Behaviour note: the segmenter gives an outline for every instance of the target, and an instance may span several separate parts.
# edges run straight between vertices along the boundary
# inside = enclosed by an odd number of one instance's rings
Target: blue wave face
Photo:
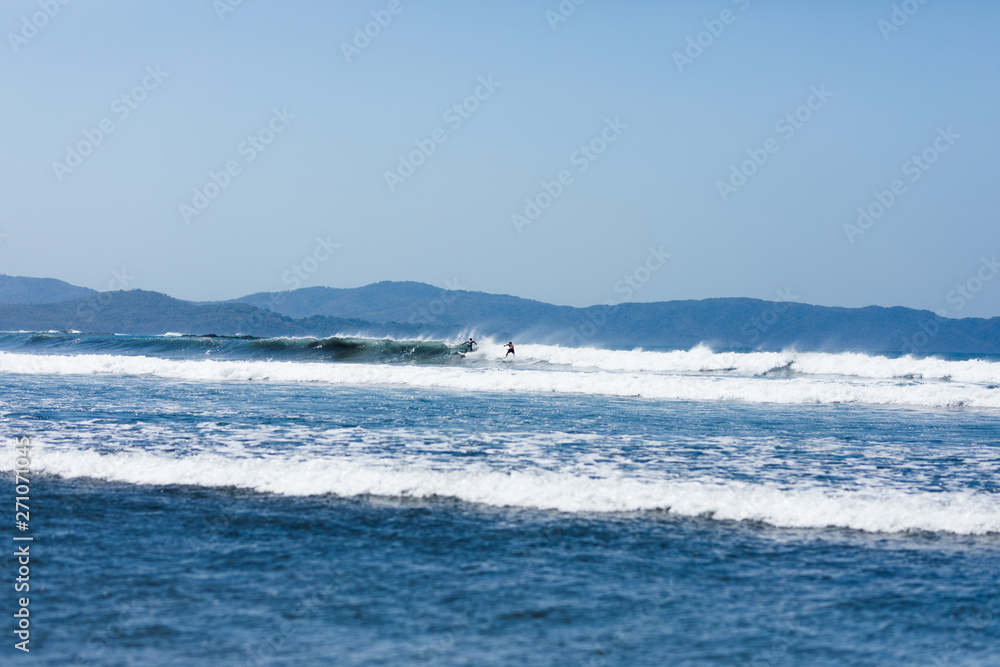
[[[395,340],[345,337],[313,338],[258,338],[246,336],[232,337],[210,335],[198,336],[187,335],[145,336],[65,332],[0,333],[0,350],[23,353],[143,355],[175,359],[204,359],[206,354],[218,358],[238,360],[272,360],[305,362],[404,363],[432,364],[451,363],[461,360],[460,351],[465,347],[436,341],[399,341]]]
[[[498,391],[641,397],[651,399],[795,404],[844,403],[1000,410],[1000,363],[981,359],[961,360],[876,356],[853,353],[779,352],[719,352],[700,346],[687,350],[659,351],[576,348],[518,343],[516,356],[506,357],[503,344],[484,338],[475,353],[462,355],[460,346],[441,341],[405,341],[340,336],[325,338],[259,338],[204,336],[125,336],[68,332],[30,333],[0,333],[0,373],[31,374],[127,376],[146,375],[200,381],[261,381],[334,384],[342,386],[407,386],[481,392]]]

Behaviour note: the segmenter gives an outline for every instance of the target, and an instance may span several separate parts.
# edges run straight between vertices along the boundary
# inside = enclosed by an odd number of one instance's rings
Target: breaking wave
[[[128,336],[58,333],[0,333],[0,372],[30,374],[143,375],[193,381],[261,381],[368,386],[405,386],[471,391],[549,392],[699,401],[740,401],[757,403],[905,405],[941,408],[957,407],[1000,408],[1000,363],[989,360],[874,356],[854,353],[774,352],[725,352],[702,347],[672,351],[614,350],[527,344],[517,346],[516,358],[504,359],[501,344],[485,339],[475,352],[462,356],[457,345],[439,341],[405,341],[343,337],[258,339],[203,336]]]
[[[666,480],[585,476],[562,471],[433,470],[418,466],[343,457],[304,458],[287,456],[229,457],[213,453],[174,456],[141,452],[105,454],[89,451],[36,447],[33,457],[34,470],[67,478],[88,478],[139,484],[245,488],[260,492],[294,496],[330,494],[343,497],[376,496],[411,498],[448,497],[492,506],[533,508],[569,512],[626,512],[659,510],[682,516],[765,523],[779,527],[814,528],[833,527],[875,532],[927,531],[977,535],[1000,532],[1000,495],[977,492],[928,492],[881,488],[842,490],[825,487],[783,487],[730,480]]]

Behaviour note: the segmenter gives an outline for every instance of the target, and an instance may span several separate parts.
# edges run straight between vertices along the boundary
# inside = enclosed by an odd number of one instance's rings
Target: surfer
[[[465,342],[465,352],[472,352],[474,347],[477,343],[473,339],[471,336],[467,342]]]
[[[508,342],[507,347],[507,353],[506,351],[505,358],[509,355],[515,355],[514,346],[512,342]]]

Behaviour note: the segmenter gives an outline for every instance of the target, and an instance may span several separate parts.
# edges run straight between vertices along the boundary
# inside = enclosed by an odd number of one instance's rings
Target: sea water
[[[0,457],[9,536],[14,537],[16,444],[30,438],[31,592],[7,591],[4,607],[15,611],[18,597],[30,594],[30,654],[14,649],[16,622],[9,613],[2,664],[155,665],[505,664],[1000,665],[1000,363],[992,359],[887,357],[796,352],[622,351],[517,345],[516,361],[503,363],[503,347],[491,340],[464,357],[444,343],[333,338],[264,340],[17,333],[0,335]],[[11,583],[19,566],[9,537],[2,574]]]

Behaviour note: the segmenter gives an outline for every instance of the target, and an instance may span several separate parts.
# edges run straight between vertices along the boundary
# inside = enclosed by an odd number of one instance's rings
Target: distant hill
[[[465,336],[577,346],[690,348],[702,342],[717,349],[842,351],[927,354],[938,353],[1000,354],[1000,319],[947,319],[930,312],[896,307],[838,308],[740,298],[724,298],[572,308],[504,295],[442,289],[414,282],[383,282],[352,289],[317,287],[277,293],[259,293],[228,302],[194,303],[147,291],[105,292],[56,303],[0,303],[0,330],[69,330],[154,334],[169,333],[272,336],[329,336],[339,334],[458,340]]]
[[[590,327],[581,327],[573,339],[599,338],[607,345],[616,340],[628,340],[630,345],[648,346],[661,345],[687,348],[702,342],[716,348],[769,350],[796,349],[806,351],[927,354],[934,353],[1000,354],[1000,318],[985,319],[969,318],[959,320],[939,317],[933,312],[897,307],[838,308],[740,298],[718,298],[704,300],[622,304],[614,308],[594,307],[586,310],[595,321]],[[600,326],[602,313],[607,322]]]
[[[457,336],[467,330],[497,338],[514,338],[567,345],[689,347],[702,343],[722,348],[779,350],[791,347],[807,350],[877,352],[1000,354],[1000,318],[944,319],[931,312],[898,307],[839,308],[741,298],[721,298],[572,308],[510,296],[460,290],[446,290],[414,282],[382,282],[351,289],[316,287],[283,292],[254,294],[238,299],[294,317],[321,316],[359,318],[377,323],[402,322],[454,330]]]
[[[317,315],[356,318],[381,323],[396,322],[417,325],[466,327],[505,336],[514,334],[536,338],[545,337],[587,321],[578,308],[554,305],[518,297],[460,290],[447,290],[416,282],[390,282],[386,281],[355,288],[312,287],[284,292],[259,293],[240,298],[234,302],[253,304],[295,318]]]
[[[51,304],[0,304],[0,330],[27,330],[31,331],[68,330],[159,335],[170,332],[193,334],[215,334],[224,335],[247,334],[262,336],[328,336],[338,333],[363,332],[378,336],[384,327],[356,319],[344,318],[312,317],[297,320],[246,304],[222,303],[199,304],[180,300],[155,292],[134,290],[97,293],[85,298]]]
[[[84,297],[98,293],[94,290],[69,284],[60,280],[49,278],[35,278],[0,274],[0,303],[15,304],[34,304],[51,303]]]

